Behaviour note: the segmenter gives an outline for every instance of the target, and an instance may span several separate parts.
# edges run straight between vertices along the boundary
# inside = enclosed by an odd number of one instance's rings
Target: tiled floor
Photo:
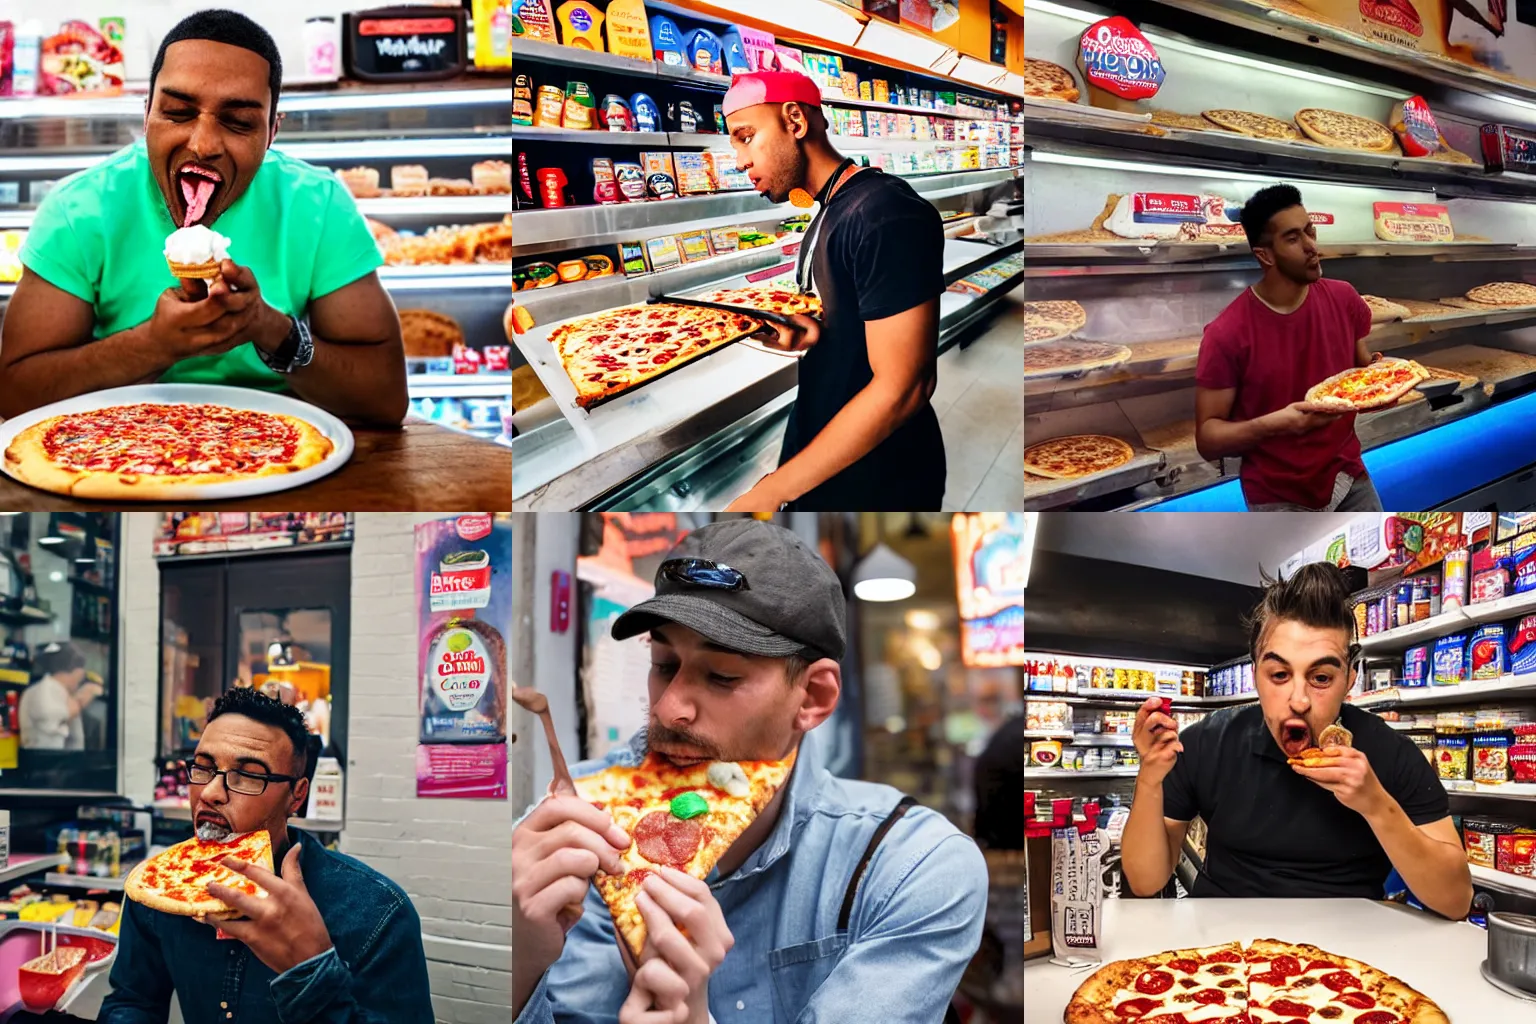
[[[952,350],[939,358],[939,382],[932,401],[944,435],[948,473],[944,504],[944,511],[1013,511],[1023,507],[1023,288],[1018,288],[1003,299],[984,333],[963,350]]]

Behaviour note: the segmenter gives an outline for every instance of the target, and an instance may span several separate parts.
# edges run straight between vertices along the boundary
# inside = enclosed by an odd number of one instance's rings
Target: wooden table
[[[1104,901],[1100,953],[1104,962],[1146,955],[1168,949],[1193,948],[1264,937],[1315,944],[1332,953],[1357,959],[1397,976],[1436,1001],[1453,1023],[1536,1021],[1536,1005],[1510,996],[1485,981],[1478,968],[1487,955],[1487,933],[1473,924],[1449,921],[1395,904],[1359,899],[1185,899],[1108,899]],[[1028,1024],[1060,1022],[1072,994],[1094,967],[1067,968],[1043,958],[1026,962],[1024,988]]]
[[[181,502],[173,504],[83,502],[31,488],[0,475],[0,510],[35,511],[154,509],[332,511],[510,511],[512,453],[509,447],[413,417],[398,430],[353,427],[355,450],[347,464],[333,474],[299,488],[227,502]]]

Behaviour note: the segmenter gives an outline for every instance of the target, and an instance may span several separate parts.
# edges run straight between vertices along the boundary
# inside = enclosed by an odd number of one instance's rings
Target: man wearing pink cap
[[[797,269],[799,287],[819,295],[824,309],[820,328],[807,319],[796,395],[777,468],[729,507],[735,511],[774,511],[788,503],[797,510],[939,510],[946,475],[943,439],[930,401],[935,385],[940,294],[944,291],[942,222],[937,210],[899,177],[860,167],[830,145],[818,84],[804,74],[780,71],[736,75],[722,105],[738,166],[770,202],[820,206],[801,246]]]

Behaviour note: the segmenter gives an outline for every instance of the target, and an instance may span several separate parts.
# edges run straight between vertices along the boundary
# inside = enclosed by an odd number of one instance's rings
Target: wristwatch
[[[313,339],[307,323],[303,318],[290,317],[292,325],[286,338],[276,351],[270,355],[259,346],[256,347],[259,356],[268,367],[278,373],[289,374],[310,364],[314,355]]]

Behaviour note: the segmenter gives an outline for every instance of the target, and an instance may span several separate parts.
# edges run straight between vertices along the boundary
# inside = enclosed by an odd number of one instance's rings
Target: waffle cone
[[[168,260],[168,266],[173,275],[179,279],[197,279],[210,280],[220,275],[220,262],[216,260],[195,264],[183,264]]]

